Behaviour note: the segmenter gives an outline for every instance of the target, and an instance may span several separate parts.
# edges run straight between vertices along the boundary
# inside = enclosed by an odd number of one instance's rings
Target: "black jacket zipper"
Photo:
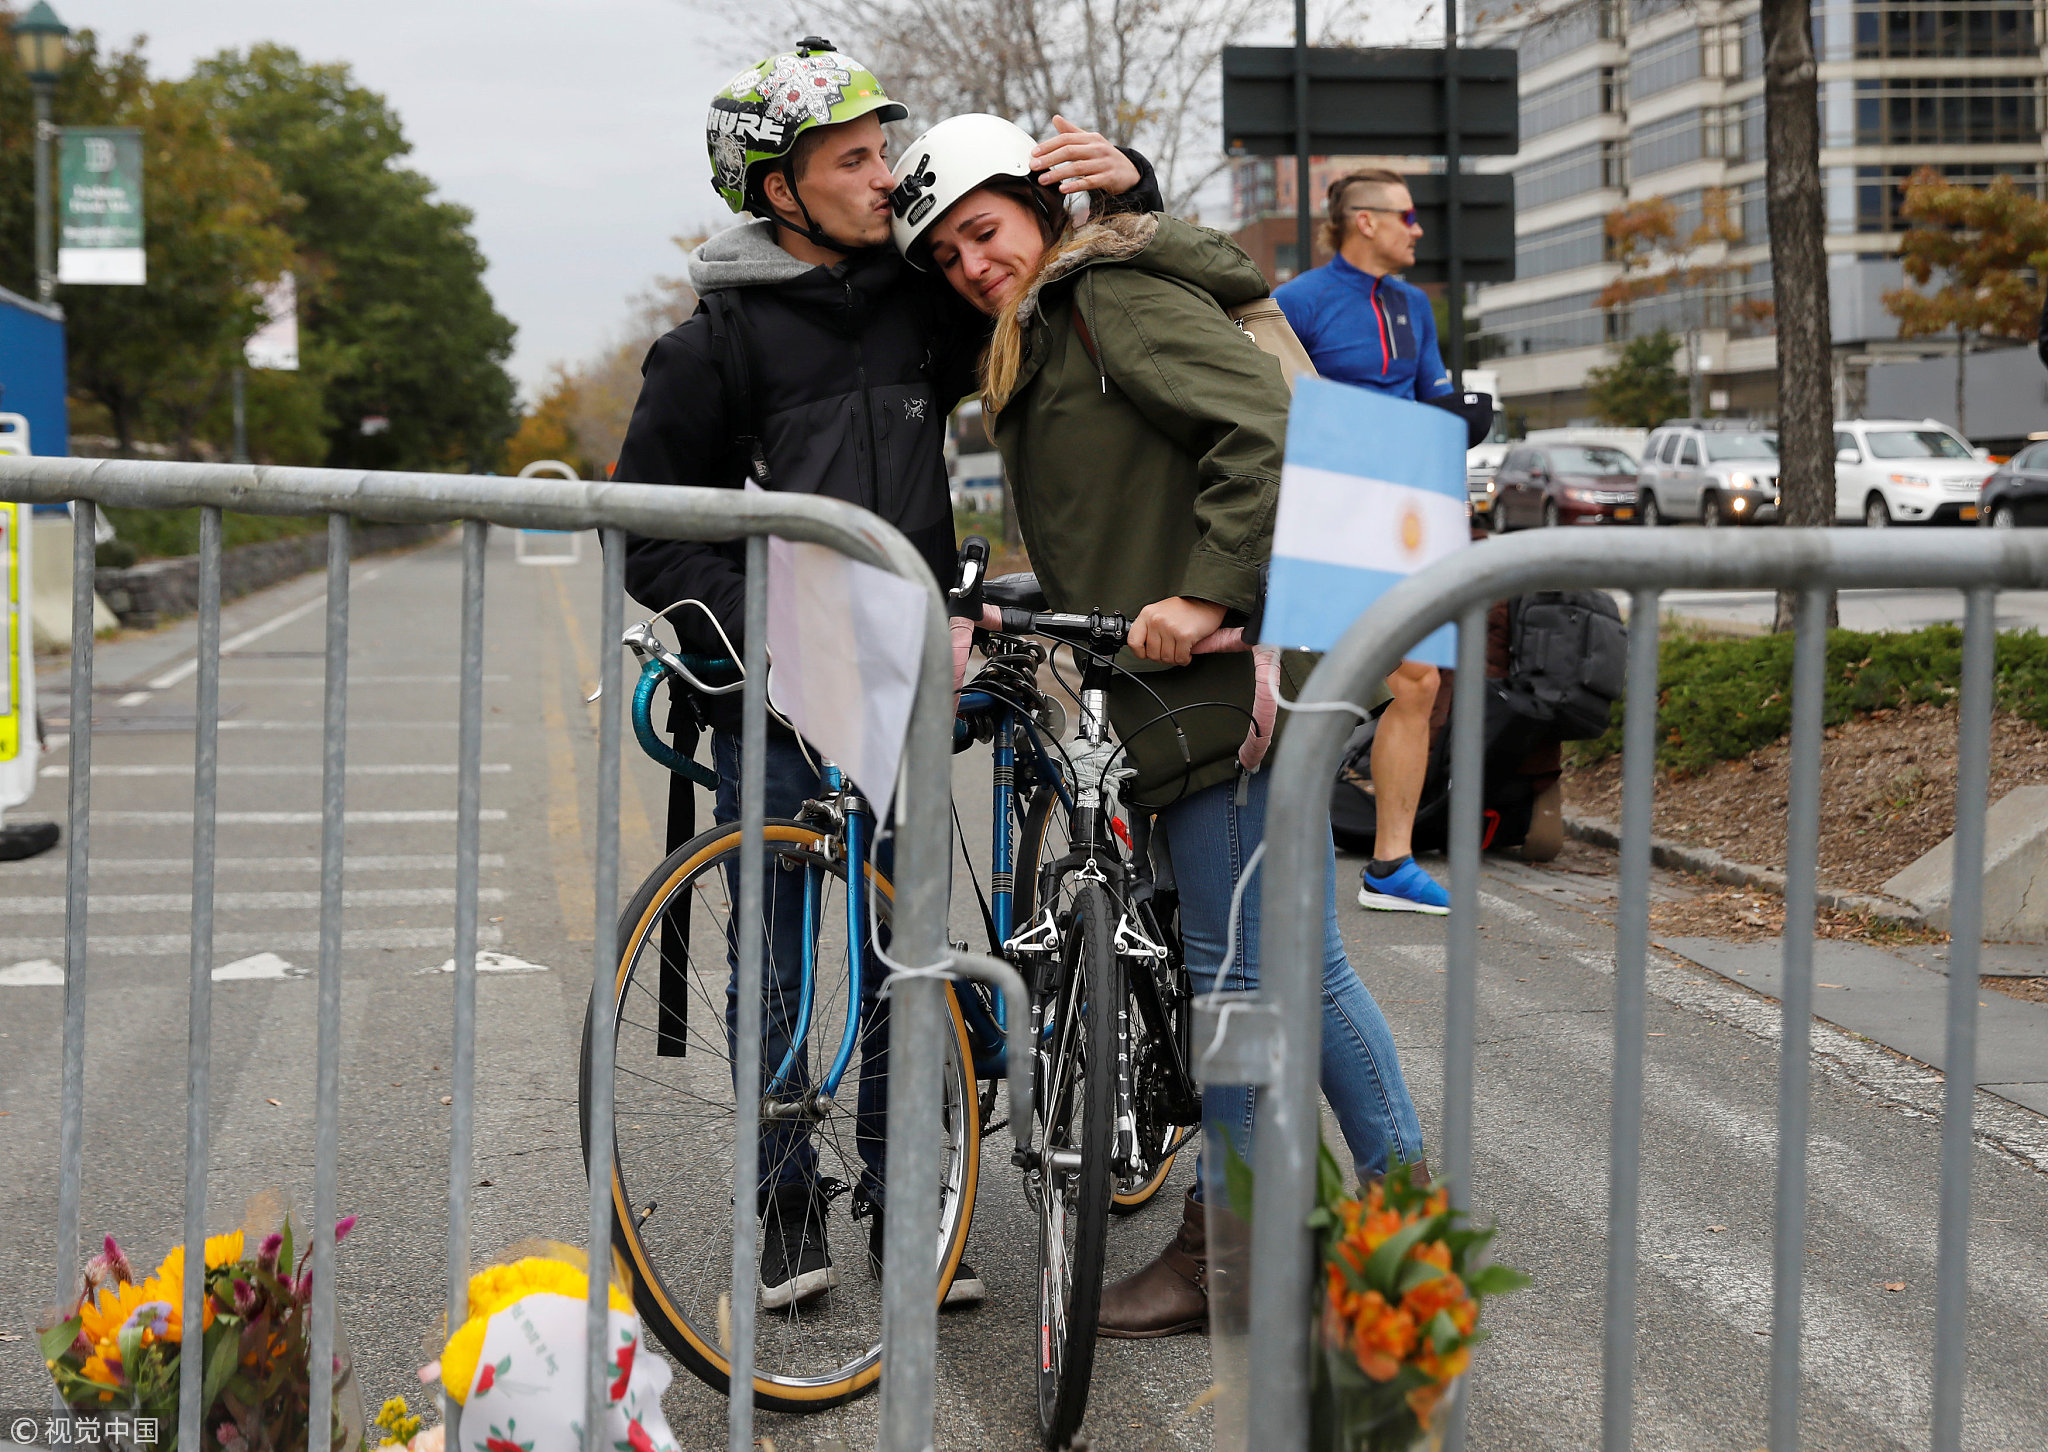
[[[867,466],[868,508],[880,516],[883,512],[879,488],[878,439],[874,424],[874,402],[869,392],[865,367],[864,347],[857,333],[854,340],[856,355],[856,379],[866,431],[868,447]],[[856,306],[855,291],[850,281],[846,285],[849,311]]]

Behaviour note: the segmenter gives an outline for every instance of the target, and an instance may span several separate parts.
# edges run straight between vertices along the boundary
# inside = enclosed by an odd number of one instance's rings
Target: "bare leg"
[[[1436,667],[1405,660],[1385,681],[1394,698],[1381,716],[1372,746],[1371,771],[1376,801],[1377,821],[1374,858],[1382,862],[1391,862],[1410,854],[1412,829],[1428,765],[1430,719],[1440,679]]]

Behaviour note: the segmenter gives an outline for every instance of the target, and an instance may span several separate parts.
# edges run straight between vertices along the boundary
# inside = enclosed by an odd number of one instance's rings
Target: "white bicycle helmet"
[[[1030,158],[1037,145],[1030,134],[1008,120],[992,115],[971,113],[952,117],[931,127],[906,149],[894,173],[896,184],[891,198],[893,239],[898,249],[914,266],[925,268],[925,263],[913,249],[915,242],[962,198],[995,177],[1031,177]]]

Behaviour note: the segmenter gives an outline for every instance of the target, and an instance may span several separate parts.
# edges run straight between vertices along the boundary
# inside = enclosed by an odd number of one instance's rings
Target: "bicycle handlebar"
[[[1041,634],[1065,641],[1094,642],[1119,648],[1128,642],[1130,621],[1120,614],[1075,614],[1055,612],[1040,612],[983,604],[979,625],[983,628],[1010,634]],[[1242,626],[1228,626],[1217,630],[1191,647],[1195,655],[1250,651],[1254,643],[1245,641]]]

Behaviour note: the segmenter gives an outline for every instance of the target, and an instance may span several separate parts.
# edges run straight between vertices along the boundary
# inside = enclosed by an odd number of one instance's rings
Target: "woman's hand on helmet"
[[[1083,130],[1059,115],[1053,116],[1054,136],[1038,145],[1031,157],[1031,168],[1043,185],[1054,186],[1064,194],[1094,190],[1117,196],[1140,184],[1138,169],[1121,150],[1099,133]]]
[[[1127,637],[1130,648],[1142,659],[1162,664],[1180,666],[1190,664],[1196,644],[1211,635],[1220,627],[1227,612],[1224,606],[1213,602],[1182,596],[1175,596],[1144,606],[1130,628]]]

